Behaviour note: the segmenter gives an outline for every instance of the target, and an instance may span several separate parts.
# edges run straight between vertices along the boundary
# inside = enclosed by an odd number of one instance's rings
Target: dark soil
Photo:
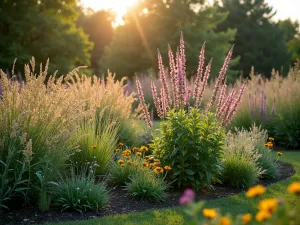
[[[166,202],[162,203],[152,203],[133,199],[123,191],[121,187],[116,187],[111,190],[110,203],[108,207],[98,212],[87,212],[82,215],[75,212],[62,212],[53,210],[43,213],[38,210],[37,207],[28,207],[21,209],[16,209],[9,212],[5,212],[0,215],[0,225],[18,225],[41,224],[48,222],[58,222],[78,220],[88,220],[86,219],[101,217],[109,215],[149,210],[161,208],[168,208],[178,206],[180,205],[178,201],[183,191],[171,191]],[[203,190],[197,193],[197,200],[207,200],[221,198],[236,194],[246,190],[244,189],[238,189],[219,185],[215,185],[213,191],[205,191]],[[271,180],[262,180],[259,182],[265,186],[291,177],[295,172],[293,168],[290,164],[280,162],[278,163],[280,174],[277,179]]]

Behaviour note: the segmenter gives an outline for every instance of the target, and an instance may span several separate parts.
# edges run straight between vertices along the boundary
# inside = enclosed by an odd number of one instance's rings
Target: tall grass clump
[[[262,127],[268,130],[269,135],[273,136],[278,143],[284,146],[296,148],[300,146],[300,103],[300,61],[289,72],[287,76],[282,76],[277,72],[273,71],[270,79],[265,79],[259,75],[255,75],[254,70],[252,70],[247,90],[243,98],[243,102],[239,107],[236,115],[231,124],[231,127],[239,127],[250,128],[253,123],[264,126]]]
[[[270,149],[264,146],[265,141],[267,140],[266,131],[260,129],[260,128],[253,126],[250,131],[243,129],[239,130],[237,129],[233,132],[229,131],[225,140],[224,154],[223,159],[223,169],[222,176],[223,182],[231,186],[238,187],[248,187],[254,184],[261,178],[275,178],[277,174],[277,169],[276,164],[272,156]]]
[[[25,82],[15,82],[9,78],[1,69],[0,72],[0,81],[2,85],[2,95],[0,101],[0,146],[1,174],[15,168],[17,172],[26,162],[26,169],[29,171],[23,174],[22,180],[27,180],[26,185],[26,193],[20,198],[26,200],[38,198],[34,190],[38,190],[45,195],[46,189],[46,183],[55,179],[56,172],[61,170],[64,166],[66,161],[74,151],[75,144],[72,137],[77,125],[77,121],[81,119],[82,115],[82,103],[76,99],[76,96],[68,90],[63,82],[63,77],[47,76],[48,61],[44,69],[40,68],[39,72],[35,72],[35,62],[34,58],[30,61],[30,65],[25,65]],[[4,193],[12,191],[11,188],[19,180],[11,173],[6,173],[8,176],[5,181]],[[41,174],[43,178],[42,182],[36,174]]]

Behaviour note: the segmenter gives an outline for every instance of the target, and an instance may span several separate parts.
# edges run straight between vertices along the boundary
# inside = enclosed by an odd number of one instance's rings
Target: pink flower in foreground
[[[195,194],[195,192],[191,189],[187,189],[183,192],[185,193],[180,197],[179,201],[181,205],[182,204],[183,205],[188,203],[194,200]]]

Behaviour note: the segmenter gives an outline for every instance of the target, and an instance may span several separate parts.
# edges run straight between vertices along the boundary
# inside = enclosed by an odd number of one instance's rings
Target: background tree
[[[299,21],[292,21],[291,19],[287,19],[285,20],[279,21],[280,28],[284,30],[285,38],[286,41],[288,45],[289,50],[292,54],[292,63],[296,63],[297,59],[300,59],[300,25]]]
[[[99,65],[100,59],[102,56],[104,51],[104,47],[108,45],[111,41],[113,37],[113,30],[112,23],[115,19],[115,15],[110,11],[105,11],[103,10],[95,12],[91,9],[86,9],[88,10],[81,9],[81,14],[78,19],[77,25],[83,29],[85,33],[89,36],[89,41],[94,42],[94,47],[90,50],[91,56],[91,67],[94,71],[94,72],[98,73],[100,69]]]
[[[167,55],[169,43],[174,52],[179,45],[179,41],[181,30],[183,33],[186,45],[187,63],[187,69],[190,76],[197,68],[199,53],[202,45],[206,40],[206,61],[213,57],[213,65],[212,76],[216,76],[221,67],[226,54],[232,45],[228,43],[234,40],[235,30],[230,29],[220,32],[215,31],[217,25],[224,20],[227,14],[218,12],[216,6],[208,6],[204,0],[184,0],[180,1],[166,0],[144,0],[137,5],[124,17],[125,25],[117,27],[115,32],[115,36],[111,44],[106,48],[102,62],[102,67],[117,73],[119,77],[126,76],[133,77],[136,72],[141,72],[145,71],[149,68],[157,68],[157,50],[158,48],[163,56],[165,65],[168,65]],[[238,59],[234,59],[232,63],[236,63]],[[230,74],[234,74],[233,70]]]
[[[236,39],[234,40],[235,46],[234,56],[240,56],[241,58],[240,63],[235,68],[239,70],[246,76],[248,75],[251,69],[251,66],[255,66],[256,71],[270,77],[270,75],[272,68],[287,71],[288,67],[289,67],[290,57],[283,30],[276,23],[271,20],[275,14],[270,6],[263,0],[220,0],[220,12],[229,12],[229,16],[218,27],[221,32],[229,28],[233,28],[237,29]]]
[[[81,65],[90,65],[90,56],[89,51],[92,47],[92,43],[89,42],[87,36],[82,29],[76,28],[75,22],[77,18],[78,14],[76,10],[77,5],[75,0],[44,0],[40,1],[32,0],[2,0],[0,3],[0,50],[0,68],[5,69],[10,68],[15,58],[18,58],[17,65],[17,69],[22,71],[24,63],[28,63],[31,56],[35,57],[37,63],[44,62],[50,57],[50,65],[49,69],[52,71],[59,69],[59,73],[66,73],[71,70],[76,66]]]

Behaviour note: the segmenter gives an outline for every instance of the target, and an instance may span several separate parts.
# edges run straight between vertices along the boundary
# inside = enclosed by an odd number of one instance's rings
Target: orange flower
[[[117,150],[116,148],[116,152],[120,152],[120,151],[119,147]]]
[[[154,163],[150,163],[150,168],[151,168],[155,167]]]
[[[274,141],[274,138],[273,137],[269,137],[269,141]]]
[[[94,145],[93,144],[92,149],[96,149],[96,146]]]
[[[268,147],[272,147],[273,145],[273,143],[271,142],[267,142],[268,146]]]
[[[137,157],[138,156],[141,156],[143,154],[140,152],[136,152]]]
[[[119,146],[122,147],[125,145],[123,143],[119,143]]]
[[[221,217],[220,224],[221,225],[231,225],[231,221],[228,217],[224,216],[226,217]]]
[[[155,161],[154,164],[155,165],[160,165],[160,162],[159,161]]]
[[[282,154],[281,152],[277,152],[277,154],[279,157],[283,155]]]
[[[149,166],[148,162],[142,162],[142,164],[144,167],[148,167]]]
[[[143,146],[139,149],[142,151],[148,151],[148,147],[144,146]]]
[[[249,188],[247,192],[246,191],[246,196],[249,197],[256,197],[262,195],[266,190],[266,188],[264,186],[260,185],[256,185],[256,186]]]
[[[265,143],[264,145],[265,147],[269,147],[269,144]]]
[[[131,151],[128,149],[127,149],[123,151],[122,154],[124,156],[130,156],[131,155]]]
[[[261,201],[260,202],[258,207],[260,211],[266,211],[270,213],[272,213],[277,209],[278,205],[278,200],[274,198],[268,198],[266,199],[265,199]]]
[[[130,165],[132,165],[134,163],[131,161],[126,162]]]
[[[133,147],[133,151],[137,152],[138,150],[139,152],[139,148],[135,147]]]
[[[259,222],[265,221],[269,219],[271,217],[271,213],[270,213],[266,211],[259,211],[256,215],[256,220]]]
[[[288,192],[298,195],[300,195],[300,182],[295,182],[291,184],[290,184],[288,188]]]
[[[165,172],[163,171],[165,170],[161,167],[156,167],[154,170],[154,171],[156,174],[161,173]]]
[[[139,165],[137,164],[139,163],[135,162],[132,164],[136,167]]]
[[[130,156],[124,156],[124,158],[128,160],[129,158],[130,160]]]
[[[151,159],[150,158],[150,156],[145,156],[144,158],[147,160]]]
[[[163,168],[167,171],[168,171],[172,170],[172,167],[168,166],[166,166]]]
[[[248,224],[250,222],[252,217],[250,213],[242,215],[242,221],[244,225]]]
[[[120,159],[119,161],[118,159],[118,163],[119,165],[124,164],[124,161]]]
[[[120,164],[121,168],[122,167],[126,166],[124,164]]]
[[[212,219],[216,218],[217,214],[216,210],[212,208],[211,209],[207,208],[206,208],[204,209],[203,210],[203,215],[208,219]]]

